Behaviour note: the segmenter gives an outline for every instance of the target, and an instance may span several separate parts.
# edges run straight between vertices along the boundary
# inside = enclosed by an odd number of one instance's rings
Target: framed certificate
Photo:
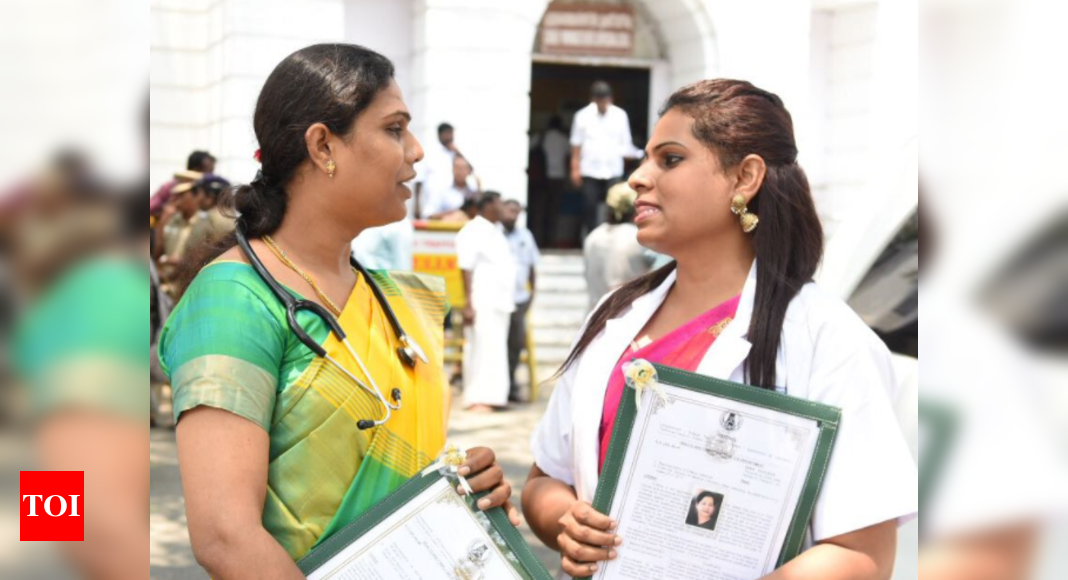
[[[417,475],[357,520],[339,531],[298,562],[299,569],[311,580],[553,580],[500,507],[480,511],[473,505],[483,494],[465,497],[458,494],[453,481],[438,472]]]
[[[597,580],[664,578],[679,580],[716,579],[747,580],[764,576],[800,553],[831,452],[841,416],[840,409],[765,389],[724,381],[638,360],[647,367],[653,388],[626,389],[616,417],[615,427],[592,506],[618,521],[617,533],[624,539],[616,559],[601,563],[592,578]]]

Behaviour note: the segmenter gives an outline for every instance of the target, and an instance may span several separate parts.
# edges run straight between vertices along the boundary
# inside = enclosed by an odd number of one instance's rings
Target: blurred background
[[[1068,153],[1068,70],[1058,63],[1068,51],[1068,6],[1052,0],[593,0],[571,1],[521,0],[152,0],[146,5],[132,0],[0,0],[0,374],[0,495],[14,498],[19,469],[87,468],[121,516],[87,524],[87,541],[114,560],[129,560],[109,577],[205,578],[188,547],[173,430],[168,428],[166,384],[156,384],[152,431],[145,429],[150,382],[127,378],[148,368],[148,352],[125,346],[159,325],[156,300],[131,303],[111,258],[149,274],[148,230],[134,228],[147,196],[157,219],[176,183],[249,182],[257,169],[251,120],[257,94],[271,69],[291,51],[320,41],[362,44],[391,57],[423,147],[437,142],[439,124],[449,123],[483,190],[496,190],[530,208],[556,194],[552,210],[522,216],[542,251],[522,379],[530,402],[490,416],[455,411],[450,440],[495,447],[514,487],[520,486],[531,463],[527,441],[553,385],[534,386],[557,369],[589,307],[579,192],[555,192],[547,136],[556,117],[566,134],[594,79],[606,81],[629,118],[635,147],[643,148],[664,97],[690,81],[716,77],[743,78],[782,97],[793,116],[797,139],[827,237],[827,251],[818,281],[849,302],[895,353],[898,417],[920,463],[922,518],[901,530],[896,578],[1062,578],[1068,575],[1068,466],[1068,174],[1063,169]],[[51,545],[18,544],[16,505],[0,504],[0,577],[75,578]],[[925,300],[924,373],[919,376],[919,285]],[[104,566],[87,555],[60,545],[81,567]],[[212,166],[191,166],[193,152],[206,152]],[[70,348],[54,348],[57,336],[72,336]],[[558,564],[543,548],[538,553],[552,571]],[[108,372],[86,375],[85,360]],[[920,230],[926,256],[919,274]]]
[[[146,9],[137,0],[47,0],[31,2],[0,0],[0,316],[0,495],[13,500],[0,503],[0,578],[75,578],[67,562],[75,562],[85,578],[146,578],[148,573],[147,503],[149,498],[147,356],[147,262],[149,242],[144,203],[147,195],[149,31]],[[84,542],[63,543],[19,542],[19,472],[23,470],[83,471],[85,495],[97,498],[93,507],[85,511]]]

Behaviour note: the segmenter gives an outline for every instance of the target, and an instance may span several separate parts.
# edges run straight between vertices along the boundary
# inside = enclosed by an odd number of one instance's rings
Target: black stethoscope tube
[[[287,321],[289,327],[307,347],[321,357],[326,355],[326,350],[305,331],[296,320],[297,311],[306,310],[320,317],[340,341],[344,340],[346,335],[336,317],[319,304],[309,300],[298,300],[273,277],[253,250],[240,226],[235,231],[238,245],[245,254],[253,268],[280,301],[286,309]],[[386,297],[366,270],[350,255],[350,263],[366,281],[379,304],[385,312],[395,335],[402,344],[397,350],[400,358],[408,366],[414,369],[416,362],[415,354],[409,347],[409,340]]]
[[[345,333],[336,317],[317,302],[298,299],[281,285],[268,271],[251,247],[239,224],[235,231],[237,243],[260,278],[264,281],[286,309],[287,324],[300,341],[321,358],[329,358],[326,349],[313,339],[297,321],[297,313],[301,310],[306,310],[318,316],[342,342],[348,345]],[[397,350],[398,356],[410,369],[416,366],[416,355],[426,360],[421,350],[412,349],[413,342],[406,334],[382,291],[375,283],[369,274],[354,258],[350,256],[350,263],[365,279],[376,299],[385,312],[392,328],[401,345]],[[401,396],[400,388],[392,388],[390,394],[395,406],[383,399],[381,393],[372,392],[386,408],[386,418],[379,421],[365,419],[357,421],[358,428],[364,430],[384,423],[390,415],[390,410],[400,410]]]

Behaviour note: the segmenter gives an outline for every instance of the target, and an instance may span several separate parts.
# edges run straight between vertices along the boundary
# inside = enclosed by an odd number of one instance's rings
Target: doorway
[[[547,129],[556,116],[564,134],[568,136],[575,112],[589,104],[589,87],[595,80],[604,80],[613,88],[613,103],[628,113],[634,143],[641,148],[647,142],[650,90],[650,68],[611,66],[592,66],[576,64],[534,62],[532,66],[530,121],[530,140],[528,166],[528,226],[541,248],[573,249],[582,247],[583,236],[582,227],[583,198],[580,191],[571,185],[569,178],[569,147],[560,147],[560,138],[544,140]],[[626,160],[624,175],[628,175],[637,166],[634,160]]]

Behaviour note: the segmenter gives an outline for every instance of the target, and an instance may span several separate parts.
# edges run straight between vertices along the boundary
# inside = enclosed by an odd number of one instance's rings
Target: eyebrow
[[[384,118],[388,118],[396,116],[401,116],[405,118],[409,123],[412,119],[411,115],[407,111],[399,110],[385,116]]]
[[[657,144],[651,151],[647,150],[646,153],[647,156],[656,151],[664,147],[672,145],[676,145],[686,150],[686,146],[679,142],[675,141],[666,141]]]
[[[653,149],[653,152],[661,148],[671,145],[677,145],[685,149],[686,147],[682,143],[675,141],[665,141],[667,142],[662,142],[656,145]]]

